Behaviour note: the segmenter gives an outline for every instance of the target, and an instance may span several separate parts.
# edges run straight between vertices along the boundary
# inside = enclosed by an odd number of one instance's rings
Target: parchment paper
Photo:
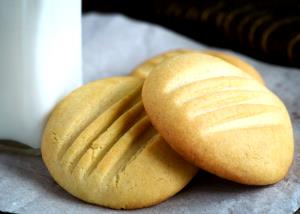
[[[252,187],[240,185],[221,179],[207,173],[200,172],[186,188],[174,197],[159,205],[150,208],[133,211],[129,213],[280,213],[294,213],[300,206],[300,155],[299,151],[300,141],[300,69],[287,68],[264,63],[239,55],[258,69],[262,74],[268,86],[281,97],[287,106],[292,118],[296,145],[294,163],[287,177],[275,185],[263,187]],[[84,83],[101,78],[116,75],[125,75],[135,66],[145,59],[161,52],[176,48],[190,48],[203,49],[207,47],[157,26],[131,20],[119,15],[102,15],[91,14],[83,16],[83,71]],[[40,157],[16,154],[0,151],[0,210],[17,213],[104,213],[114,213],[127,211],[116,211],[87,204],[71,196],[59,187],[49,175]]]

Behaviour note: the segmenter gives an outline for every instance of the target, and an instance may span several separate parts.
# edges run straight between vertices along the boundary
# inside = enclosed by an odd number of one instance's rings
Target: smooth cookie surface
[[[151,124],[141,102],[141,89],[144,81],[134,77],[115,77],[90,83],[76,90],[68,96],[55,108],[50,117],[43,134],[42,151],[42,157],[50,173],[60,186],[73,195],[85,201],[104,206],[117,209],[132,209],[150,206],[165,200],[178,192],[190,181],[197,171],[197,168],[189,164],[170,148],[163,140]]]
[[[292,129],[288,113],[284,105],[278,97],[248,74],[220,59],[205,54],[195,53],[177,56],[167,60],[155,67],[145,81],[142,93],[142,97],[145,108],[153,124],[166,141],[180,154],[186,159],[203,169],[224,178],[244,184],[259,185],[272,184],[282,179],[287,173],[293,159],[293,138]]]

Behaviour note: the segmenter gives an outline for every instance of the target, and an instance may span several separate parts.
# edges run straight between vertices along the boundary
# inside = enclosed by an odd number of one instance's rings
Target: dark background
[[[202,43],[217,47],[227,48],[235,50],[261,60],[277,64],[300,67],[300,0],[254,0],[250,1],[234,0],[151,0],[82,0],[83,13],[92,12],[99,12],[104,13],[119,12],[133,18],[159,24],[196,40]]]

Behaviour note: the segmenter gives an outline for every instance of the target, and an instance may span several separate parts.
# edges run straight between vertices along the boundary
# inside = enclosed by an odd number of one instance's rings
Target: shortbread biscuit
[[[188,53],[202,53],[199,51],[188,49],[176,49],[178,50],[173,50],[159,55],[152,58],[146,61],[134,69],[131,74],[140,78],[145,79],[149,74],[153,68],[165,60],[177,55],[180,55]],[[264,82],[261,76],[258,71],[257,71],[249,64],[237,57],[220,51],[213,51],[207,50],[202,52],[219,58],[226,61],[235,66],[239,68],[245,72],[249,74],[254,78],[263,84],[264,84]]]
[[[165,61],[153,69],[145,81],[142,92],[142,99],[147,113],[153,124],[162,136],[171,146],[175,150],[187,160],[201,168],[226,179],[249,185],[263,185],[275,183],[285,176],[292,162],[294,145],[291,123],[288,113],[284,105],[277,96],[249,75],[232,65],[218,58],[204,54],[196,53],[176,56]]]
[[[45,128],[41,147],[43,159],[50,173],[60,186],[73,195],[85,201],[107,207],[118,209],[132,209],[146,207],[159,203],[175,194],[185,186],[197,172],[197,168],[191,165],[183,159],[175,152],[164,141],[150,123],[149,119],[144,110],[141,100],[141,90],[143,81],[135,77],[117,77],[97,81],[86,85],[76,90],[68,96],[55,108],[50,117]]]

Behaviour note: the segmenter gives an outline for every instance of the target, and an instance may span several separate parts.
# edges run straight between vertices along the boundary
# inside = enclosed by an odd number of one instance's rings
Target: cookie
[[[195,52],[195,51],[187,49],[174,49],[176,50],[169,51],[153,57],[147,60],[141,64],[136,67],[131,73],[131,75],[135,76],[142,79],[145,79],[149,74],[154,67],[159,64],[166,59],[170,58],[177,55],[188,53]]]
[[[284,178],[292,162],[294,149],[292,128],[288,113],[284,105],[278,97],[248,74],[221,59],[204,54],[196,53],[180,55],[166,60],[153,69],[145,81],[142,92],[142,99],[147,113],[153,124],[165,140],[184,158],[199,167],[223,178],[244,184],[255,185],[263,185],[272,184]]]
[[[160,136],[151,124],[141,101],[141,90],[143,81],[135,77],[114,77],[90,83],[76,90],[66,97],[52,112],[45,128],[41,147],[43,159],[51,175],[61,187],[76,197],[88,202],[116,209],[133,209],[151,206],[167,199],[182,189],[192,178],[197,173],[197,168],[193,166],[180,157]]]
[[[188,49],[179,49],[177,50],[173,50],[154,57],[146,61],[140,65],[135,68],[132,72],[131,75],[144,79],[148,76],[152,69],[163,61],[177,55],[180,55],[188,53],[202,53],[199,51]],[[249,74],[254,78],[263,84],[264,84],[264,82],[261,76],[258,71],[257,71],[249,64],[237,57],[220,51],[210,51],[208,50],[203,52],[203,53],[220,58],[221,59],[228,62],[233,65],[239,68],[245,72]]]

